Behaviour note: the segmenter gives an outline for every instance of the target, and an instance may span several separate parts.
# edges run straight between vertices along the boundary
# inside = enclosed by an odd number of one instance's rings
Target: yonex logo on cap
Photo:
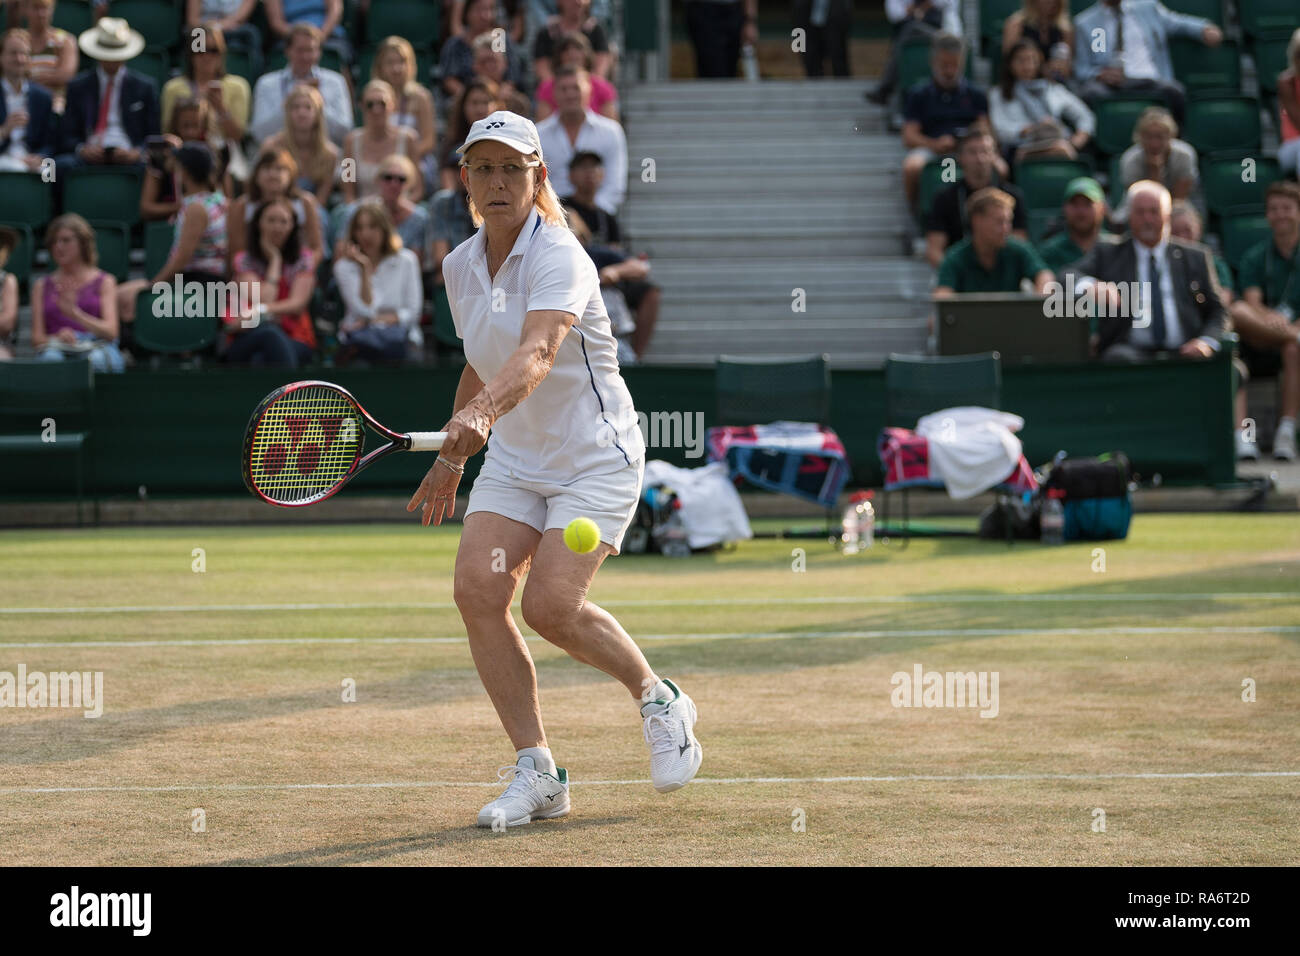
[[[485,128],[490,129],[500,128],[505,125],[504,121],[497,121],[493,122],[490,122],[486,124]]]

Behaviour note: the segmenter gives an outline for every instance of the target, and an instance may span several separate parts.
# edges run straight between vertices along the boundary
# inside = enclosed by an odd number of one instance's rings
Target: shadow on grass
[[[213,863],[208,866],[332,866],[370,863],[419,852],[433,852],[462,847],[486,840],[519,839],[541,836],[536,828],[542,828],[543,833],[561,828],[566,832],[633,822],[639,819],[630,816],[587,818],[570,817],[553,820],[543,820],[497,832],[490,829],[471,826],[373,841],[318,847],[256,857],[234,858]]]

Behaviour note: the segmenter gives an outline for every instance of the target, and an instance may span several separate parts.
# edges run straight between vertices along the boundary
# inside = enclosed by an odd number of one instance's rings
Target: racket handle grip
[[[447,432],[411,432],[408,436],[411,442],[409,450],[417,452],[424,451],[439,451],[447,438]]]

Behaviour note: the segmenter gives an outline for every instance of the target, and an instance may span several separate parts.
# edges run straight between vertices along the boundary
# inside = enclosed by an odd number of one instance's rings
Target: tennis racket
[[[267,396],[253,412],[246,430],[243,453],[243,476],[248,491],[270,504],[288,507],[300,507],[322,502],[335,494],[364,468],[386,456],[401,451],[438,451],[446,439],[446,432],[395,433],[375,420],[345,388],[323,381],[301,381],[282,386]],[[389,442],[363,455],[366,425]]]

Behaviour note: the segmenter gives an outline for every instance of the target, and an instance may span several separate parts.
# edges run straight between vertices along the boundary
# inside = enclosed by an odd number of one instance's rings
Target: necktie
[[[1118,4],[1114,7],[1116,19],[1116,52],[1122,52],[1124,48],[1123,37],[1123,17],[1122,4]]]
[[[1153,250],[1150,254],[1149,267],[1149,279],[1152,292],[1151,309],[1151,331],[1155,349],[1161,349],[1165,348],[1166,327],[1163,298],[1158,261]]]
[[[100,136],[105,132],[108,122],[108,118],[111,106],[111,98],[114,85],[115,77],[109,77],[105,87],[94,132],[96,136]]]

